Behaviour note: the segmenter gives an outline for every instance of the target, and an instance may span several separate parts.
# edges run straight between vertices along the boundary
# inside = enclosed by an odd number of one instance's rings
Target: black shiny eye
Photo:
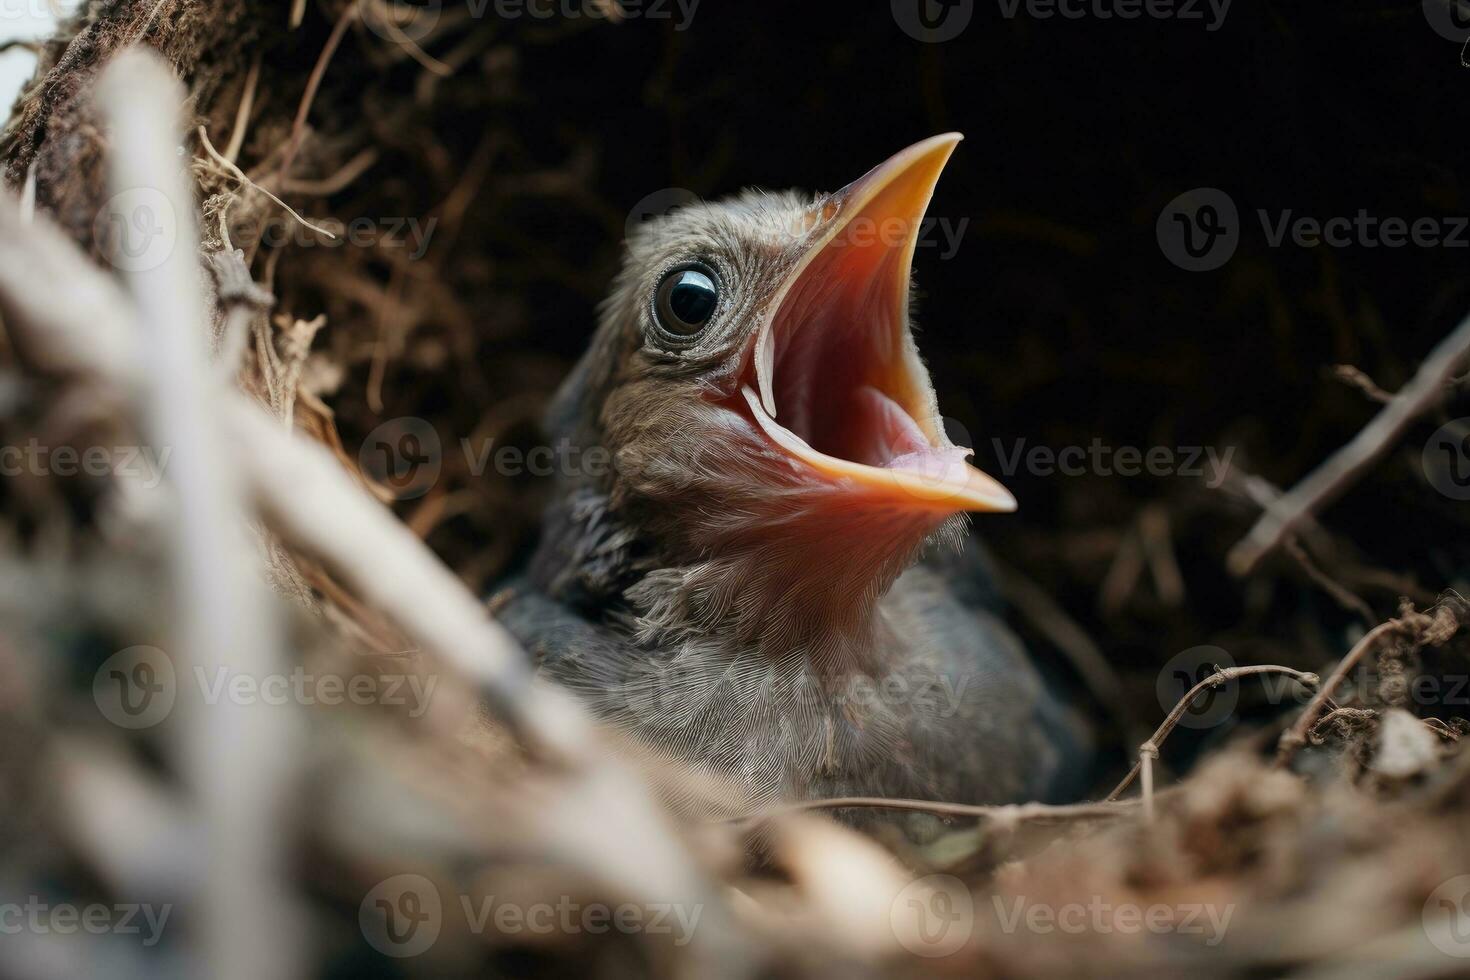
[[[719,300],[718,282],[712,270],[701,264],[692,263],[670,270],[660,282],[655,294],[654,311],[661,327],[669,333],[680,338],[691,338],[700,333],[713,317]]]

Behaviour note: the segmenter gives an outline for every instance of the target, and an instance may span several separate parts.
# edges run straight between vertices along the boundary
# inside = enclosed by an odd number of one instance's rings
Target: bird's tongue
[[[931,479],[964,481],[965,461],[972,451],[961,447],[936,447],[932,445],[915,420],[894,400],[875,387],[865,385],[853,394],[852,409],[856,414],[852,421],[853,427],[866,435],[870,451],[854,461],[881,468],[907,470]]]

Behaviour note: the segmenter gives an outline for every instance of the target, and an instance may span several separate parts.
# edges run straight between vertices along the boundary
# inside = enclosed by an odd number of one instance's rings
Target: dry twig
[[[1317,675],[1278,665],[1253,665],[1219,670],[1198,683],[1179,700],[1154,733],[1140,748],[1140,759],[1123,779],[1105,798],[1105,802],[1116,801],[1143,769],[1146,779],[1151,777],[1151,768],[1145,765],[1145,759],[1156,758],[1160,747],[1198,695],[1207,690],[1217,688],[1223,684],[1244,677],[1269,674],[1285,675],[1308,687],[1315,687],[1319,680]]]
[[[197,134],[205,151],[214,162],[224,169],[226,173],[238,180],[246,186],[263,194],[287,212],[303,226],[332,240],[337,237],[334,233],[307,220],[273,193],[253,181],[231,161],[217,151],[210,140],[204,126],[200,125],[197,129]]]
[[[1330,702],[1331,696],[1342,683],[1352,669],[1377,646],[1381,639],[1406,628],[1406,624],[1398,618],[1382,623],[1371,630],[1359,640],[1328,677],[1291,727],[1280,738],[1276,763],[1280,767],[1287,764],[1300,746],[1307,742],[1307,734],[1316,722],[1318,717]]]
[[[1233,573],[1245,576],[1303,522],[1341,495],[1388,450],[1410,424],[1444,397],[1446,385],[1470,354],[1470,318],[1466,319],[1431,351],[1412,378],[1358,435],[1268,508],[1248,534],[1230,552],[1226,562]]]
[[[277,654],[282,641],[272,608],[262,591],[244,535],[244,503],[232,458],[220,446],[207,353],[206,310],[200,284],[193,195],[171,158],[179,139],[169,109],[182,105],[186,93],[155,54],[131,50],[118,57],[102,76],[98,98],[111,126],[111,181],[115,193],[152,185],[168,198],[175,224],[173,244],[162,263],[127,272],[139,325],[148,329],[149,371],[145,374],[154,444],[173,448],[169,477],[179,502],[172,537],[176,632],[172,655],[208,677],[228,673],[258,678],[287,673]],[[185,723],[179,748],[204,812],[210,850],[202,924],[211,976],[244,978],[261,974],[291,978],[302,974],[302,944],[292,928],[296,919],[283,882],[287,863],[285,843],[276,832],[299,751],[295,747],[289,714],[277,707],[223,699],[212,705],[185,700]],[[274,937],[267,950],[258,949],[261,934]]]
[[[309,77],[293,123],[290,135],[277,172],[278,178],[284,179],[288,174],[303,137],[308,115],[326,71],[351,23],[360,15],[361,0],[354,0],[343,11],[334,26]],[[299,23],[296,13],[293,9],[292,27]]]
[[[952,817],[973,817],[1008,825],[1032,822],[1041,823],[1057,823],[1080,819],[1112,819],[1128,815],[1133,808],[1128,802],[1114,803],[1055,805],[1036,803],[1004,805],[975,805],[901,798],[861,797],[836,797],[802,801],[777,806],[754,813],[722,819],[716,822],[742,824],[756,823],[789,813],[817,810],[854,808],[903,810]]]

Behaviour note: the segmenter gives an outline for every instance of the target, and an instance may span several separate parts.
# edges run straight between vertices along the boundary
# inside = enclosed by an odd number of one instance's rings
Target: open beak
[[[1007,512],[1016,508],[1015,499],[999,483],[965,461],[972,451],[952,444],[943,430],[930,377],[912,339],[908,308],[911,265],[925,212],[938,177],[961,135],[952,133],[933,137],[909,147],[817,205],[812,242],[771,306],[773,311],[757,332],[742,393],[760,429],[799,463],[875,502],[911,510]]]

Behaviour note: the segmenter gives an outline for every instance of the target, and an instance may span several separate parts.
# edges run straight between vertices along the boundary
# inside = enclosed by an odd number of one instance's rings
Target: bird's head
[[[741,619],[808,617],[821,605],[854,606],[880,596],[924,541],[967,511],[1010,511],[1016,504],[1006,489],[974,467],[946,435],[929,375],[917,351],[910,324],[910,268],[924,214],[940,172],[961,137],[948,133],[911,146],[839,191],[815,197],[749,192],[719,203],[689,205],[643,225],[628,241],[626,256],[593,344],[556,402],[552,426],[576,445],[601,447],[613,463],[589,481],[639,539],[649,568],[676,568],[714,612],[751,604],[740,597],[762,591],[787,596],[789,608],[769,608]]]

